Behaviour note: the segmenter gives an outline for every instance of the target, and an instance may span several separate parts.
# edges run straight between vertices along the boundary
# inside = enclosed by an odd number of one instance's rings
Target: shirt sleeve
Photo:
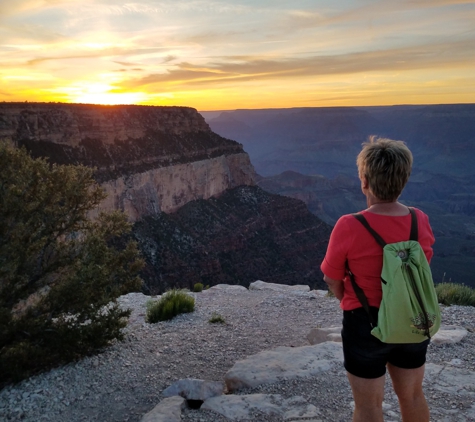
[[[329,242],[326,254],[320,268],[327,277],[337,280],[343,280],[346,274],[346,265],[350,235],[349,228],[348,230],[347,216],[342,216],[337,222],[334,227],[330,236]]]
[[[421,211],[419,214],[420,217],[419,222],[420,227],[419,234],[419,241],[429,263],[430,263],[433,256],[433,251],[432,246],[435,242],[435,238],[431,227],[429,222],[429,218],[426,214]]]

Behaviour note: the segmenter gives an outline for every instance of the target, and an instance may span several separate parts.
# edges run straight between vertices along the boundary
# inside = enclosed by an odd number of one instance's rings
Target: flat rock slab
[[[187,404],[185,399],[181,397],[175,396],[174,397],[166,398],[153,408],[151,411],[144,415],[140,422],[181,422],[181,416],[182,410],[186,408]]]
[[[456,326],[441,326],[438,332],[433,336],[431,340],[435,345],[448,344],[452,344],[460,342],[468,333],[466,329],[462,327]]]
[[[343,356],[341,343],[331,342],[326,342],[317,345],[298,347],[278,347],[275,349],[258,353],[236,363],[225,375],[225,381],[228,391],[233,391],[243,388],[251,388],[263,384],[271,384],[283,379],[292,379],[311,376],[328,370],[337,364],[341,364]]]
[[[448,365],[441,365],[426,363],[424,383],[431,385],[431,387],[443,392],[459,396],[471,396],[475,402],[475,373],[466,369],[458,368]]]
[[[281,395],[275,394],[268,395],[266,394],[253,394],[251,395],[230,395],[214,397],[206,400],[201,409],[211,410],[222,415],[230,420],[247,419],[252,419],[253,413],[257,412],[261,412],[267,415],[275,415],[281,417],[285,420],[298,420],[302,418],[317,418],[320,412],[315,406],[310,404],[302,397],[298,396],[288,399],[284,399]]]
[[[307,338],[310,344],[313,345],[319,344],[327,341],[342,342],[341,334],[342,326],[337,327],[317,328],[312,329],[307,336]]]
[[[286,285],[282,284],[270,283],[259,280],[250,283],[249,290],[266,290],[292,292],[310,292],[310,287],[306,285]]]
[[[326,290],[313,290],[309,292],[311,293],[315,296],[320,298],[327,297],[328,293],[328,291]]]
[[[217,285],[213,286],[208,289],[201,291],[204,292],[210,292],[218,290],[223,291],[246,291],[247,293],[248,289],[246,287],[239,285],[217,284],[219,285]]]

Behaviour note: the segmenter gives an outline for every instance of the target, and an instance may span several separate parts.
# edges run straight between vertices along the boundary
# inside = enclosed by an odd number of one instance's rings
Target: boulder
[[[467,334],[467,330],[465,328],[458,326],[441,326],[439,330],[432,338],[432,343],[436,345],[448,344],[452,344],[460,342]]]
[[[197,379],[181,379],[168,387],[161,394],[165,397],[180,396],[188,400],[199,400],[204,401],[209,398],[216,396],[222,395],[224,391],[224,383],[217,381],[209,381]]]
[[[182,410],[186,408],[186,400],[181,397],[176,396],[174,397],[166,398],[157,405],[149,412],[142,417],[141,422],[181,422],[181,414]]]

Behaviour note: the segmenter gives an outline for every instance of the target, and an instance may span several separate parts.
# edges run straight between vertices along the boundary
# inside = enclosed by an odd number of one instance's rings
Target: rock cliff
[[[54,164],[80,164],[97,167],[96,177],[109,195],[99,206],[106,211],[118,209],[125,211],[134,222],[133,235],[137,240],[147,263],[143,275],[145,293],[157,294],[174,287],[192,288],[197,281],[210,286],[220,283],[247,285],[257,278],[274,280],[279,283],[323,286],[319,264],[323,258],[331,227],[310,213],[302,201],[266,193],[255,185],[256,174],[241,144],[214,134],[196,110],[183,107],[103,106],[71,104],[0,103],[0,140],[26,147],[33,156],[47,157]]]
[[[192,288],[197,281],[210,286],[222,283],[248,285],[257,278],[290,285],[303,284],[320,288],[325,287],[319,267],[324,256],[331,230],[330,226],[311,214],[303,202],[295,199],[268,193],[256,186],[241,186],[227,191],[221,197],[190,202],[174,213],[147,217],[136,223],[134,230],[147,263],[144,278],[146,282],[143,290],[151,294],[161,293],[171,287]]]
[[[191,200],[210,198],[236,186],[254,184],[254,171],[248,156],[239,143],[224,138],[212,132],[202,116],[195,109],[183,107],[111,106],[74,104],[14,103],[0,103],[0,140],[19,146],[24,146],[35,156],[47,156],[51,162],[61,164],[80,164],[97,167],[96,177],[109,195],[99,207],[103,210],[121,209],[128,213],[132,221],[161,211],[168,212],[176,210]]]

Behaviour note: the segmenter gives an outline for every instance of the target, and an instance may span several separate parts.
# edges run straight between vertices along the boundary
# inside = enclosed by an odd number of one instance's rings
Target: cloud
[[[138,64],[135,63],[127,62],[114,60],[113,62],[123,66],[134,66]]]
[[[210,85],[226,83],[234,81],[267,80],[279,78],[312,77],[326,75],[349,74],[379,71],[400,71],[422,69],[444,68],[456,66],[475,66],[475,44],[470,41],[452,42],[454,43],[418,45],[414,47],[334,55],[316,56],[294,59],[263,59],[255,57],[231,56],[212,62],[206,67],[186,63],[182,63],[164,73],[151,74],[143,78],[130,79],[121,83],[122,86],[134,89],[154,84],[169,85]]]
[[[38,57],[28,60],[27,64],[31,66],[39,64],[43,62],[52,61],[58,61],[76,59],[81,59],[100,58],[133,55],[131,56],[147,55],[153,53],[162,52],[168,49],[168,47],[141,48],[133,48],[129,49],[117,47],[101,49],[90,51],[79,52],[76,54],[59,54],[55,56],[48,56]],[[114,62],[125,66],[132,65],[137,65],[137,63],[132,64],[120,61],[114,61]]]
[[[173,61],[177,59],[177,57],[173,55],[169,55],[167,56],[163,59],[162,63],[168,63]]]
[[[475,1],[471,0],[405,0],[405,4],[415,7],[425,7],[429,8],[449,6],[469,4],[475,5]]]
[[[354,26],[363,21],[368,21],[375,18],[388,17],[390,21],[396,24],[400,27],[405,25],[405,21],[400,16],[409,16],[424,21],[428,18],[423,14],[424,10],[431,9],[452,7],[451,13],[458,13],[462,18],[465,10],[461,9],[457,12],[456,6],[475,5],[475,1],[471,0],[403,0],[399,1],[389,0],[380,0],[375,2],[371,2],[364,5],[349,8],[346,2],[339,6],[336,2],[334,7],[326,9],[323,11],[317,10],[300,13],[290,12],[287,17],[287,21],[288,27],[293,27],[299,30],[299,27],[293,26],[296,22],[300,22],[300,28],[304,28],[317,25],[326,26],[341,24],[346,24]],[[413,15],[417,12],[422,12],[419,14]],[[376,20],[375,25],[379,24]]]

